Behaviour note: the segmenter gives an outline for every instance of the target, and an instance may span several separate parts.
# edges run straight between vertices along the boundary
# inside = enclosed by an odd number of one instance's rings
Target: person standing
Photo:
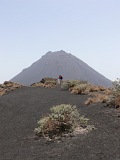
[[[59,74],[58,83],[59,84],[61,85],[63,77],[60,75]]]

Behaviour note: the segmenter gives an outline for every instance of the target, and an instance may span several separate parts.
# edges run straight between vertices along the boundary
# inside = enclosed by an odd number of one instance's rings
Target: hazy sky
[[[114,80],[120,76],[120,9],[120,0],[0,0],[0,83],[2,83],[6,80],[9,80],[25,68],[29,67],[32,63],[41,58],[42,55],[49,51],[54,51],[63,50],[76,56],[100,73],[112,80]]]

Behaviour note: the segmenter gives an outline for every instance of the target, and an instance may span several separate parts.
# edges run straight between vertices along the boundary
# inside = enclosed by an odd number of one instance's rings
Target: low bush
[[[63,81],[62,85],[61,83],[61,88],[64,90],[68,90],[76,85],[76,81],[71,81],[73,80],[69,81],[70,80],[66,81]]]
[[[60,137],[65,134],[71,133],[75,131],[75,129],[79,127],[86,128],[87,126],[88,119],[83,116],[80,116],[80,114],[77,109],[76,106],[72,106],[69,104],[60,104],[62,105],[53,106],[50,110],[51,112],[52,113],[47,116],[42,118],[38,121],[38,128],[35,129],[36,134],[39,136],[43,136],[51,139],[55,139],[56,137]]]
[[[114,107],[115,105],[115,96],[114,95],[110,95],[108,98],[107,103],[106,101],[107,106],[111,106]]]
[[[84,92],[88,85],[86,84],[79,84],[77,85],[70,90],[72,92],[70,93],[78,94],[82,94]]]
[[[108,99],[109,101],[109,96],[104,94],[94,94],[94,96],[89,98],[85,101],[85,105],[89,105],[93,103],[107,103]]]
[[[4,95],[11,91],[13,91],[18,88],[20,88],[24,85],[13,82],[9,81],[6,81],[2,84],[0,84],[0,96]]]
[[[97,92],[101,90],[99,88],[101,87],[93,85],[89,85],[87,89],[89,93],[90,92]]]
[[[111,90],[111,96],[110,94],[109,98],[107,102],[107,106],[118,108],[120,107],[120,80],[118,77],[113,83],[113,88]]]
[[[61,88],[64,90],[68,90],[70,88],[70,84],[67,80],[67,82],[63,81],[61,85]]]
[[[85,86],[89,83],[86,81],[72,80],[67,80],[69,81],[64,81],[61,86],[62,89],[64,90],[68,90],[73,91],[71,90],[75,87],[78,88],[79,87],[80,89],[80,85],[82,88],[82,85]]]
[[[30,85],[33,87],[39,87],[52,88],[56,87],[57,83],[57,79],[55,79],[47,77],[48,78],[44,78],[39,82],[37,82]]]
[[[64,81],[61,86],[62,89],[65,90],[69,90],[71,93],[76,94],[83,94],[81,93],[85,94],[88,94],[92,92],[105,92],[109,90],[109,89],[106,88],[101,86],[96,86],[91,84],[86,81],[74,80],[70,80],[72,81]]]
[[[118,77],[113,83],[113,95],[116,96],[120,96],[120,79]]]

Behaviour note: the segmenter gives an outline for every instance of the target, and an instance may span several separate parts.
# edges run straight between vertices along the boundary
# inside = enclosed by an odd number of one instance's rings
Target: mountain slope
[[[57,78],[60,74],[63,76],[64,80],[84,80],[96,85],[100,85],[108,87],[112,85],[112,82],[96,71],[89,66],[81,60],[71,54],[69,54],[63,51],[58,51],[56,52],[49,52],[47,53],[40,59],[34,63],[29,67],[25,69],[20,73],[13,78],[12,77],[11,81],[24,84],[25,85],[29,85],[35,82],[37,82],[46,77]]]

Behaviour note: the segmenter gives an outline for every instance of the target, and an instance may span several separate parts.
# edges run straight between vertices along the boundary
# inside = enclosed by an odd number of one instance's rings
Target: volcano
[[[87,81],[93,84],[107,87],[111,87],[112,86],[112,82],[108,79],[99,73],[84,62],[75,56],[70,53],[66,53],[66,52],[61,50],[61,51],[52,52],[50,51],[48,52],[44,55],[37,61],[32,64],[31,66],[25,69],[10,80],[10,81],[20,83],[24,85],[30,85],[33,83],[35,83],[41,81],[41,79],[47,77],[54,78],[58,78],[59,74],[63,76],[63,80],[82,80]]]

